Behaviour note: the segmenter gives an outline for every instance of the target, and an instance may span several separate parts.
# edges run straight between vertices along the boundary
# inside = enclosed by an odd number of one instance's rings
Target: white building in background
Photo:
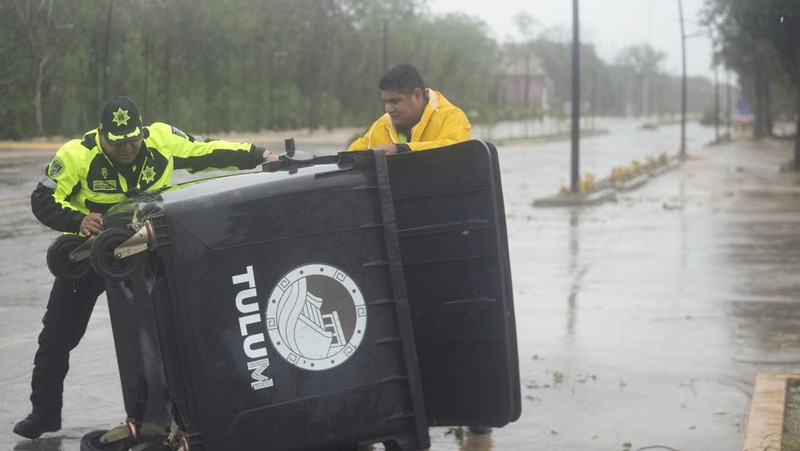
[[[532,51],[516,46],[505,53],[501,67],[498,90],[498,104],[505,107],[521,108],[526,110],[531,109],[546,113],[550,108],[550,98],[554,83],[552,79],[545,73],[540,60]]]

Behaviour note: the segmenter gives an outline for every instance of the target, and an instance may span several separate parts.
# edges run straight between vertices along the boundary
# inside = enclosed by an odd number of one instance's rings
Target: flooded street
[[[511,258],[522,389],[522,418],[488,436],[467,436],[461,446],[445,427],[431,429],[432,450],[631,450],[658,446],[681,450],[741,450],[748,405],[757,371],[792,372],[800,366],[800,175],[778,170],[791,158],[791,144],[746,140],[706,147],[715,130],[691,124],[687,127],[688,161],[638,189],[618,194],[618,201],[580,208],[533,208],[534,199],[551,196],[569,181],[569,141],[499,146]],[[39,223],[30,212],[29,195],[55,150],[0,150],[0,247],[0,420],[0,450],[78,450],[80,438],[89,431],[117,426],[125,417],[105,295],[98,302],[83,341],[73,353],[65,393],[62,431],[31,442],[12,433],[13,424],[29,412],[30,375],[37,337],[52,280],[44,259],[47,247],[58,234]],[[581,172],[592,172],[597,179],[606,178],[613,167],[676,151],[680,132],[678,124],[645,131],[633,122],[600,124],[611,132],[581,140]],[[327,154],[337,148],[307,144],[298,136],[298,149]]]

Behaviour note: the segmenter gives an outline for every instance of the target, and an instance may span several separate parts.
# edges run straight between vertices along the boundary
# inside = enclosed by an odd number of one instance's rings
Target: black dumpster
[[[503,426],[520,415],[516,341],[504,215],[496,150],[489,144],[473,141],[446,148],[390,157],[378,152],[347,152],[321,158],[287,159],[257,172],[214,178],[125,202],[108,211],[107,223],[117,226],[102,233],[91,247],[92,266],[108,279],[108,297],[125,404],[131,426],[145,437],[166,438],[173,449],[240,450],[254,449],[309,450],[353,449],[358,445],[381,442],[389,449],[421,449],[429,447],[428,425],[460,425]],[[146,242],[147,252],[124,252],[137,238]]]
[[[413,325],[428,420],[431,425],[463,425],[502,426],[517,419],[521,412],[518,362],[511,278],[504,209],[497,153],[493,145],[472,141],[433,151],[399,155],[389,160],[391,186],[405,279],[413,320]]]

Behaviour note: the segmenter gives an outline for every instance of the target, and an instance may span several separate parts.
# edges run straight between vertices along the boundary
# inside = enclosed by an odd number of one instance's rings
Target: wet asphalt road
[[[778,170],[792,155],[789,143],[757,143],[745,139],[705,148],[714,131],[691,125],[688,131],[690,157],[682,166],[653,179],[637,190],[620,194],[617,202],[582,208],[535,208],[531,201],[554,194],[564,180],[569,180],[569,142],[499,146],[510,244],[522,386],[522,418],[486,437],[469,437],[461,447],[446,429],[431,429],[432,450],[618,450],[662,446],[683,450],[739,450],[756,371],[800,371],[800,176]],[[45,265],[45,249],[58,234],[39,224],[30,212],[28,197],[54,150],[0,151],[0,291],[0,449],[35,450],[78,450],[80,437],[92,430],[113,427],[125,419],[107,308],[101,296],[82,344],[73,353],[65,390],[64,429],[30,442],[11,433],[14,423],[28,413],[30,371],[41,319],[52,279]],[[582,170],[605,178],[612,167],[676,148],[677,125],[647,132],[630,123],[610,123],[612,133],[582,140]],[[332,148],[308,148],[298,139],[298,148],[328,152]]]

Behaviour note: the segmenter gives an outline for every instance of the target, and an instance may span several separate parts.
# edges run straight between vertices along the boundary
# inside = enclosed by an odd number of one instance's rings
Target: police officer
[[[250,143],[238,143],[219,140],[201,141],[175,127],[162,123],[144,126],[138,106],[128,97],[117,96],[108,100],[102,109],[99,126],[79,139],[69,141],[60,148],[46,170],[46,174],[38,184],[31,197],[32,211],[40,222],[58,231],[82,234],[86,236],[99,234],[103,229],[103,215],[115,204],[129,197],[169,185],[174,169],[183,169],[193,172],[205,170],[234,168],[251,169],[266,161],[277,161],[278,156]],[[69,368],[69,354],[78,344],[84,334],[96,300],[105,290],[105,281],[90,270],[88,275],[76,281],[55,278],[44,317],[32,374],[32,413],[15,425],[14,432],[24,437],[34,439],[44,433],[61,429],[61,418],[63,383]]]

